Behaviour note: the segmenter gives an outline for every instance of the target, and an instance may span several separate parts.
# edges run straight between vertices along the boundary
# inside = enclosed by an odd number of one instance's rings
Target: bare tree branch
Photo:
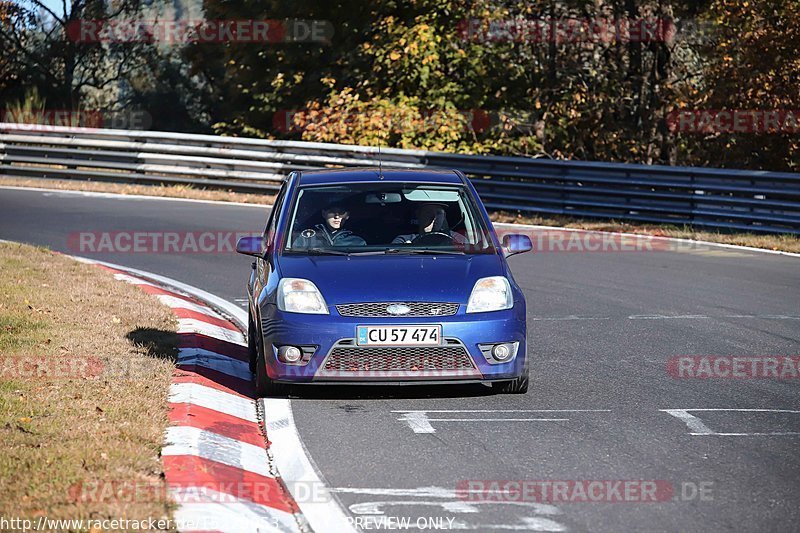
[[[57,21],[63,26],[66,24],[65,19],[58,16],[45,4],[39,0],[27,0],[41,9],[42,9],[48,13]],[[66,14],[66,9],[65,12]]]

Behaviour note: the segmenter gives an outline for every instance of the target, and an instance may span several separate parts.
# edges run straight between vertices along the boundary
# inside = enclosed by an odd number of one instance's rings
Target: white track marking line
[[[676,409],[666,409],[661,411],[663,411],[685,422],[692,435],[706,435],[713,434],[713,431],[704,424],[699,418],[692,415],[686,410]]]
[[[695,411],[718,412],[718,411],[725,412],[765,412],[788,413],[800,413],[800,410],[775,409],[761,408],[691,408],[689,409],[683,409],[686,411]]]
[[[246,362],[200,348],[180,348],[178,356],[178,366],[195,365],[221,372],[221,373],[248,381],[252,379],[252,375]]]
[[[692,314],[676,315],[652,314],[641,314],[639,315],[630,315],[626,317],[619,317],[619,319],[636,320],[713,320],[736,319],[775,320],[800,320],[800,315],[772,314],[757,315],[749,314],[713,315]],[[530,317],[529,320],[535,322],[585,321],[597,321],[614,320],[616,317],[590,317],[570,316],[552,317]]]
[[[435,428],[430,424],[430,420],[425,412],[411,412],[405,414],[397,419],[399,421],[405,422],[415,434],[430,434],[435,433]]]
[[[678,319],[709,319],[712,317],[705,315],[690,314],[688,315],[633,315],[626,317],[630,320],[655,320]]]
[[[582,317],[574,315],[567,315],[569,316],[557,317],[531,317],[530,320],[535,321],[590,321],[611,320],[613,317]]]
[[[158,287],[157,286],[145,280],[125,274],[115,273],[113,275],[115,279],[129,283],[135,285],[145,285],[154,287]]]
[[[530,418],[522,419],[500,418],[463,418],[459,419],[453,418],[448,419],[442,418],[430,418],[429,421],[436,422],[557,422],[568,421],[571,419],[565,418]]]
[[[169,401],[174,404],[184,403],[203,407],[250,422],[257,423],[254,400],[248,399],[196,383],[175,383],[170,386]]]
[[[184,309],[197,312],[210,317],[215,318],[223,319],[223,317],[207,306],[191,302],[179,297],[166,295],[155,295],[161,303],[173,309]]]
[[[362,488],[340,487],[331,489],[332,492],[355,495],[387,497],[392,499],[361,502],[349,505],[349,510],[360,518],[363,529],[377,528],[374,524],[386,520],[386,507],[413,506],[431,506],[439,508],[438,512],[473,515],[478,519],[481,515],[481,506],[511,505],[547,517],[519,517],[520,524],[469,524],[454,517],[445,529],[470,530],[482,530],[553,531],[566,531],[565,526],[548,517],[564,514],[556,505],[531,501],[472,501],[468,499],[470,491],[465,489],[451,489],[433,486],[410,489],[380,488]],[[414,529],[416,524],[412,518],[408,529]]]
[[[476,514],[480,513],[479,509],[469,502],[457,500],[443,501],[394,500],[379,500],[353,504],[348,507],[351,512],[356,515],[360,515],[381,516],[386,514],[382,507],[415,506],[425,506],[438,507],[443,511],[458,514]]]
[[[534,508],[538,514],[559,515],[563,512],[556,506],[551,504],[529,501],[471,501],[467,499],[471,492],[467,489],[453,489],[433,486],[409,489],[387,488],[364,488],[342,487],[330,488],[331,492],[347,494],[378,496],[385,496],[397,498],[405,497],[422,498],[428,499],[433,498],[456,500],[474,505],[488,505],[497,504],[520,505]]]
[[[800,320],[800,316],[788,315],[782,315],[776,314],[778,315],[725,315],[720,318],[735,319],[754,319],[777,320]]]
[[[525,419],[505,419],[501,418],[493,419],[486,418],[462,419],[433,419],[422,413],[409,413],[398,418],[397,420],[406,423],[415,434],[429,434],[436,433],[436,429],[430,424],[435,421],[444,422],[565,422],[570,419],[539,419],[535,418]]]
[[[465,413],[469,414],[482,413],[567,413],[590,412],[610,412],[610,410],[394,410],[390,413],[403,414],[397,420],[406,423],[415,434],[431,434],[437,432],[430,422],[568,422],[570,418],[429,418],[429,413]]]
[[[428,410],[393,410],[392,413],[532,413],[551,412],[555,413],[562,412],[570,413],[575,412],[613,412],[609,409],[539,409],[535,410],[519,409],[507,409],[487,410],[477,409],[455,410],[440,410],[430,409]]]
[[[166,445],[162,450],[162,456],[195,456],[221,463],[267,477],[275,477],[269,468],[269,462],[265,448],[242,442],[210,431],[187,426],[171,426],[167,428],[165,439]]]
[[[312,459],[303,445],[294,422],[289,399],[264,398],[259,400],[262,405],[267,434],[271,442],[270,451],[283,480],[289,491],[301,507],[302,512],[313,530],[320,533],[329,531],[340,532],[353,532],[357,531],[328,487],[324,484]],[[313,490],[314,498],[308,498],[308,491]]]
[[[333,492],[339,493],[358,494],[387,496],[400,497],[439,498],[450,499],[458,497],[462,494],[466,495],[470,493],[468,490],[462,490],[431,486],[410,489],[402,488],[367,488],[337,487],[329,489]]]
[[[689,412],[753,412],[776,413],[787,413],[798,414],[800,411],[795,410],[775,409],[748,409],[726,408],[692,408],[690,409],[662,409],[659,410],[681,420],[686,424],[691,436],[783,436],[800,435],[800,432],[716,432],[710,429],[700,418],[693,415]]]
[[[196,319],[187,319],[181,318],[177,320],[179,325],[177,334],[192,333],[202,334],[206,336],[244,346],[247,345],[245,338],[240,332],[225,328]]]
[[[724,433],[716,432],[709,435],[714,436],[799,436],[800,432],[762,432],[740,433]],[[690,435],[695,436],[702,436],[708,434],[700,433],[690,433]]]
[[[673,319],[686,320],[691,320],[696,319],[700,320],[711,319],[750,319],[773,320],[800,320],[800,316],[777,314],[767,314],[765,315],[721,315],[717,316],[707,315],[633,315],[626,317],[631,320],[669,320]]]
[[[226,533],[236,533],[293,532],[298,531],[296,517],[290,513],[244,500],[231,502],[231,496],[206,487],[171,489],[170,492],[177,501],[189,500],[182,504],[174,511],[174,518],[178,525],[178,531],[218,531]],[[196,498],[208,499],[209,503],[201,502],[195,503],[190,500]]]

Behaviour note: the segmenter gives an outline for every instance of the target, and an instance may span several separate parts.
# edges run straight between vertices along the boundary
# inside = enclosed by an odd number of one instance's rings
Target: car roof
[[[302,171],[298,185],[312,185],[335,184],[358,182],[416,182],[421,183],[464,184],[461,177],[455,170],[421,170],[417,169],[401,170],[394,169],[381,171],[377,168],[361,168],[357,169],[350,168],[346,169],[335,169],[316,171]]]

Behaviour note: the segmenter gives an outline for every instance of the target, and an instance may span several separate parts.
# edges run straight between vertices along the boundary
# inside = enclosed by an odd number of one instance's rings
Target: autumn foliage
[[[559,0],[548,2],[510,2],[503,0],[379,0],[374,2],[301,0],[293,2],[203,0],[204,15],[207,20],[281,20],[291,31],[279,42],[191,42],[160,56],[133,54],[123,45],[113,52],[141,59],[117,84],[129,102],[146,106],[156,129],[213,131],[221,134],[386,146],[466,153],[509,154],[551,158],[797,171],[799,136],[790,122],[800,118],[800,3],[796,0],[753,1],[731,0]],[[35,84],[50,102],[83,102],[85,88],[77,89],[72,77],[60,74],[58,64],[46,72],[49,77],[27,76],[24,54],[0,55],[0,65],[10,65],[18,80],[0,86],[0,99]],[[723,121],[751,113],[756,117],[785,117],[787,128],[737,128]],[[326,28],[325,39],[303,40],[301,21],[310,21]],[[110,50],[94,46],[91,56],[101,72],[115,62]],[[675,117],[712,117],[693,127],[675,128]],[[34,72],[48,61],[40,58]]]

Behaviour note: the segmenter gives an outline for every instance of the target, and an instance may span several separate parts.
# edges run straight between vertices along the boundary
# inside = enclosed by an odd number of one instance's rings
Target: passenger
[[[418,233],[399,235],[392,241],[392,244],[410,244],[416,239],[422,235],[429,234],[443,234],[443,236],[449,236],[455,243],[462,244],[466,244],[466,239],[461,235],[455,232],[450,231],[447,220],[445,208],[442,204],[426,203],[418,207],[416,211],[416,215],[418,222]]]
[[[321,248],[335,246],[339,247],[360,246],[366,246],[366,241],[362,238],[343,228],[345,223],[349,217],[349,211],[339,204],[333,204],[323,209],[321,213],[325,223],[303,230],[293,243],[294,248]]]

